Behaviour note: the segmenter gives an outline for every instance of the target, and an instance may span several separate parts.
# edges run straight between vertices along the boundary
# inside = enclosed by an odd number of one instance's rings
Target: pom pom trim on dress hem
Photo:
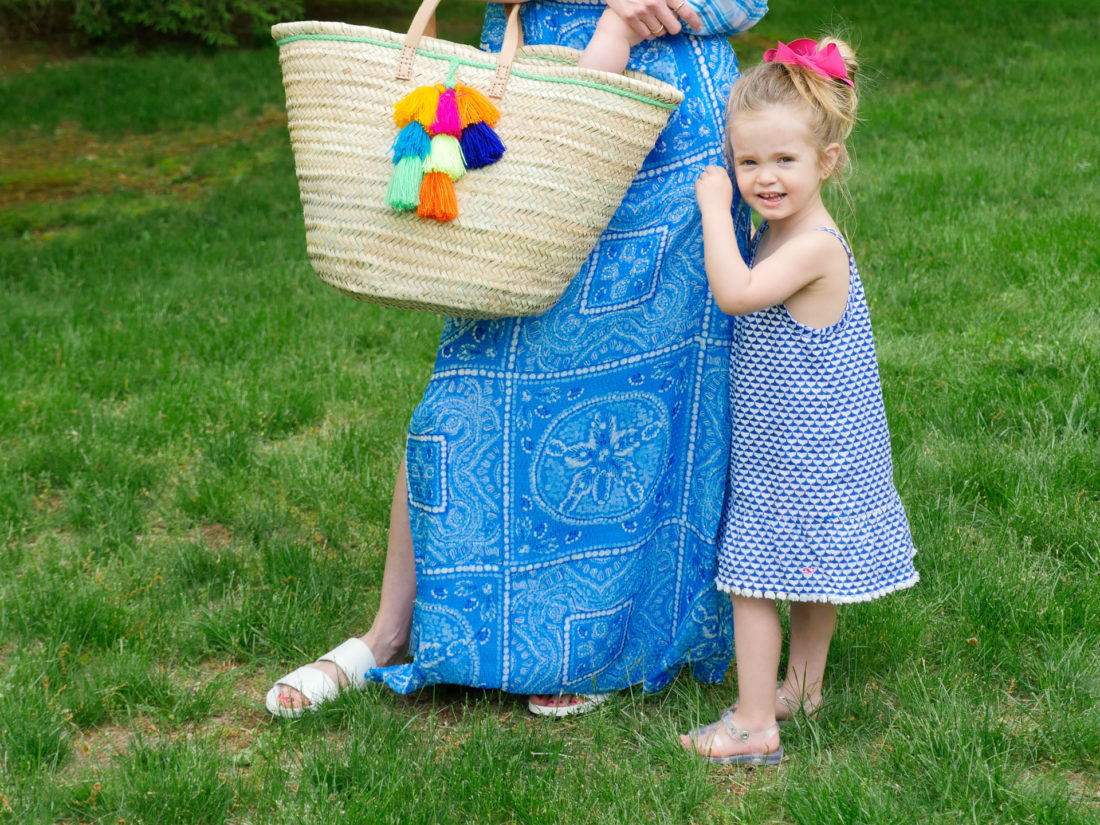
[[[919,582],[919,573],[899,583],[887,586],[865,594],[856,594],[848,596],[838,596],[830,594],[817,594],[783,593],[731,586],[716,581],[716,586],[718,590],[741,597],[793,602],[811,602],[837,604],[851,604],[871,601],[897,591],[911,587]]]

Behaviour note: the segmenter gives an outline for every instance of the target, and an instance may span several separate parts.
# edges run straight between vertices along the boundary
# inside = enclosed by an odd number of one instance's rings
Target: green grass
[[[855,213],[845,217],[869,292],[901,492],[911,519],[923,582],[908,593],[842,611],[828,672],[828,701],[820,718],[785,729],[786,762],[770,772],[712,768],[682,756],[673,733],[714,717],[736,685],[700,686],[684,675],[660,695],[625,694],[588,717],[555,725],[528,717],[517,697],[445,686],[403,699],[373,686],[297,723],[270,722],[259,704],[272,679],[364,626],[378,603],[390,491],[407,419],[430,373],[439,319],[352,303],[319,283],[309,270],[274,49],[204,55],[154,51],[53,60],[37,54],[0,78],[0,365],[0,823],[570,822],[1095,823],[1100,806],[1100,270],[1095,77],[1100,71],[1096,4],[1024,2],[818,5],[786,2],[736,44],[748,63],[773,42],[842,27],[856,40],[867,80],[850,187]],[[378,7],[386,26],[400,25],[401,9]]]

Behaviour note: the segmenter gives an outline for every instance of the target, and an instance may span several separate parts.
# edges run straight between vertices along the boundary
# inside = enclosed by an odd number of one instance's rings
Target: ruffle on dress
[[[818,520],[769,517],[747,509],[730,509],[720,551],[716,583],[719,589],[743,597],[842,604],[869,601],[918,583],[919,575],[913,567],[914,552],[904,507],[896,495],[888,505],[855,517],[828,517]]]

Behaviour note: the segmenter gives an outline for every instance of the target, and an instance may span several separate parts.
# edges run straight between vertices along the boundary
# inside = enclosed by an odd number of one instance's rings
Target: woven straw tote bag
[[[500,55],[425,35],[440,0],[424,0],[406,34],[338,23],[300,22],[278,24],[271,31],[279,46],[290,132],[305,221],[308,256],[320,279],[357,300],[466,318],[491,318],[542,313],[559,298],[593,248],[683,94],[670,85],[633,71],[620,76],[576,67],[577,50],[545,46],[523,47],[518,4],[509,9],[506,34]]]

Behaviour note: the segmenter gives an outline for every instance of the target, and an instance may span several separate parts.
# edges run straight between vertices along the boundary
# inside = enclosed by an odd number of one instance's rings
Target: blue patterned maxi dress
[[[728,600],[715,590],[715,539],[725,487],[729,447],[728,370],[731,324],[710,299],[703,267],[701,228],[692,186],[704,166],[723,163],[723,113],[730,85],[737,75],[735,55],[723,36],[668,36],[634,48],[630,66],[678,86],[686,95],[589,259],[558,304],[539,317],[491,321],[446,320],[433,375],[410,424],[406,458],[417,580],[411,663],[373,672],[399,693],[441,682],[528,693],[609,691],[640,683],[651,691],[666,685],[682,665],[690,664],[699,679],[720,680],[732,653]],[[525,42],[584,48],[604,5],[538,0],[522,6]],[[691,0],[716,34],[750,26],[766,10],[764,3]],[[503,32],[503,12],[489,5],[484,44],[497,49]],[[738,231],[747,239],[748,215],[737,204]]]

